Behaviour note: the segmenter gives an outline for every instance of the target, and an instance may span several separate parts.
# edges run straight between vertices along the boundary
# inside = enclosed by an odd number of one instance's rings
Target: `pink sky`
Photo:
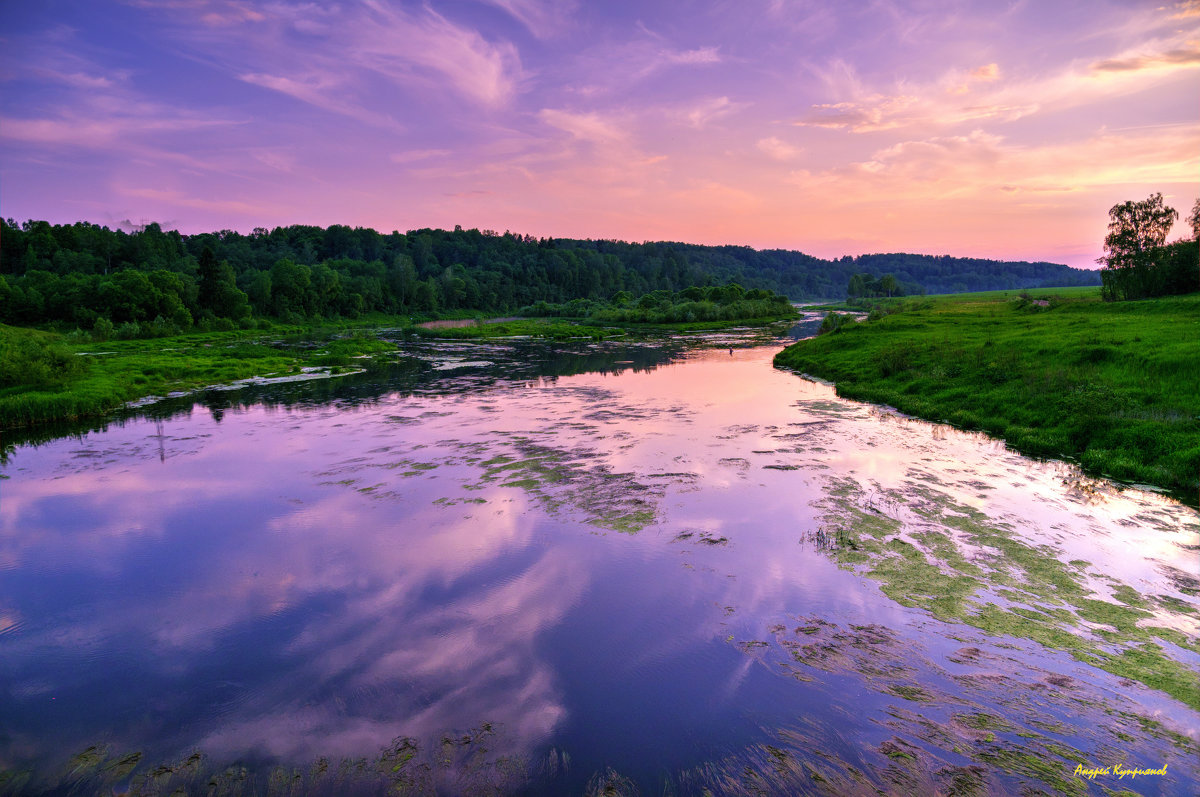
[[[282,0],[133,0],[97,2],[49,1],[4,5],[0,15],[0,215],[21,220],[159,223],[188,232],[303,224],[369,226],[384,231],[460,225],[549,236],[681,241],[791,248],[826,257],[886,250],[1051,261],[1089,267],[1100,253],[1109,206],[1158,191],[1185,217],[1200,191],[1200,2],[799,2],[760,0],[655,3],[516,0],[289,2]]]

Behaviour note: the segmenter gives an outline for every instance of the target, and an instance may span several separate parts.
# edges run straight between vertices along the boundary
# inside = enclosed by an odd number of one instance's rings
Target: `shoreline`
[[[1068,299],[1040,290],[1046,305],[999,298],[928,297],[918,306],[893,305],[900,308],[866,323],[848,322],[836,330],[789,346],[776,356],[774,365],[831,382],[841,397],[891,407],[906,415],[987,434],[1023,455],[1072,462],[1086,473],[1128,485],[1159,490],[1193,507],[1200,506],[1197,477],[1200,467],[1200,375],[1179,365],[1200,362],[1200,341],[1190,335],[1200,314],[1200,295],[1108,304],[1095,299]]]

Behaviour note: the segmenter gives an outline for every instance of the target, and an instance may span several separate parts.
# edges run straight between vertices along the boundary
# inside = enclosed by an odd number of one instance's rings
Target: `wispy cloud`
[[[747,103],[732,102],[727,96],[720,96],[704,100],[686,109],[683,115],[689,125],[696,128],[702,128],[716,120],[734,113],[749,106]]]
[[[759,150],[775,160],[782,161],[794,160],[801,152],[800,148],[787,143],[773,136],[766,138],[760,139],[756,145]]]
[[[179,0],[160,7],[174,15],[174,37],[199,59],[222,68],[249,83],[276,91],[321,109],[387,129],[400,129],[394,116],[380,108],[378,82],[405,91],[433,92],[450,90],[478,104],[493,108],[507,104],[517,91],[524,76],[518,52],[513,43],[487,40],[477,29],[454,22],[428,5],[411,10],[384,0],[365,0],[351,5],[287,4],[268,1],[231,3],[220,0]]]
[[[1200,132],[1200,124],[1124,132],[1104,132],[1079,141],[1043,146],[1022,145],[979,129],[966,135],[902,141],[874,152],[869,159],[833,173],[845,190],[870,192],[887,189],[888,195],[915,198],[989,194],[998,190],[1015,192],[1078,191],[1134,184],[1177,184],[1189,182],[1200,169],[1200,152],[1193,146]]]
[[[689,65],[700,64],[714,64],[722,62],[722,58],[717,47],[703,47],[698,49],[679,51],[661,51],[660,54],[664,63]]]
[[[501,8],[524,25],[533,35],[540,39],[547,39],[559,35],[570,25],[571,17],[578,5],[577,0],[481,0],[481,1]]]
[[[447,156],[451,154],[451,151],[446,149],[420,149],[390,154],[389,158],[393,163],[404,164],[409,163]]]
[[[547,124],[569,133],[574,137],[580,140],[598,144],[624,143],[629,140],[628,132],[615,121],[595,112],[587,113],[577,113],[555,109],[543,109],[538,114],[539,118]]]
[[[175,190],[141,187],[117,187],[116,192],[123,196],[151,200],[155,203],[206,210],[211,210],[256,216],[263,212],[263,207],[236,200],[212,200]]]
[[[242,81],[285,94],[316,107],[353,118],[368,124],[397,131],[403,130],[403,126],[389,116],[379,113],[353,101],[345,99],[345,86],[333,75],[319,73],[296,78],[286,76],[256,73],[246,73],[238,76]]]
[[[1200,0],[1182,0],[1184,1],[1175,3],[1173,8],[1175,12],[1171,17],[1178,19],[1200,16]]]
[[[91,149],[106,149],[115,144],[130,148],[142,145],[156,133],[191,131],[229,125],[229,121],[180,117],[175,111],[164,109],[164,116],[153,116],[142,113],[134,115],[83,114],[67,111],[57,118],[32,118],[0,117],[0,137],[27,142],[52,145],[67,145]]]
[[[416,15],[394,9],[377,0],[365,0],[364,5],[372,12],[367,22],[374,23],[355,35],[349,58],[358,65],[402,83],[409,78],[413,66],[429,70],[445,79],[461,93],[485,105],[496,106],[506,103],[514,93],[521,74],[520,59],[515,46],[508,42],[491,43],[475,30],[455,24],[428,7]]]
[[[1098,72],[1121,72],[1140,71],[1150,69],[1166,69],[1194,67],[1200,67],[1200,43],[1189,43],[1188,45],[1157,53],[1142,55],[1133,55],[1102,60],[1092,64],[1091,69]]]
[[[571,71],[566,80],[568,90],[588,96],[626,92],[652,78],[667,79],[710,68],[727,61],[719,46],[679,47],[664,37],[639,24],[637,35],[616,40],[600,40],[569,60]]]
[[[794,124],[864,133],[914,126],[944,126],[988,120],[1009,122],[1047,110],[1058,111],[1097,102],[1110,102],[1115,96],[1142,91],[1182,70],[1200,67],[1200,43],[1181,44],[1176,40],[1149,42],[1142,51],[1097,61],[1083,69],[1071,62],[1055,73],[1022,79],[1006,79],[999,64],[991,63],[964,71],[951,69],[939,79],[923,83],[903,81],[887,89],[870,89],[858,76],[853,66],[836,61],[821,76],[828,92],[843,99],[813,105]]]

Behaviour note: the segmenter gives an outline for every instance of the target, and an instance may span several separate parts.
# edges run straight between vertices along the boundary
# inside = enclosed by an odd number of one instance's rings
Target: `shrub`
[[[107,317],[98,317],[93,325],[92,332],[94,339],[101,341],[107,340],[113,336],[115,329],[113,324]]]
[[[0,388],[21,385],[36,387],[48,387],[57,385],[86,370],[88,364],[83,357],[77,356],[62,346],[32,335],[4,332],[0,337]]]

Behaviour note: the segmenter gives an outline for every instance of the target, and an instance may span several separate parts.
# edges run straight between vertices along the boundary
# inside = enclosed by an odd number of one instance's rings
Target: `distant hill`
[[[431,312],[451,310],[510,311],[537,301],[564,302],[577,298],[608,299],[621,290],[637,296],[653,291],[736,283],[784,294],[794,301],[844,298],[850,278],[857,273],[892,274],[906,292],[935,293],[1099,284],[1099,274],[1062,265],[905,254],[878,254],[827,260],[789,250],[677,243],[543,238],[494,231],[425,229],[384,234],[368,228],[296,226],[256,229],[249,235],[231,231],[186,235],[151,224],[131,233],[84,222],[67,225],[0,220],[0,321],[17,324],[60,322],[89,327],[102,317],[117,323],[163,318],[182,327],[219,307],[234,308],[216,315],[242,319],[246,312],[281,317],[354,316],[366,311]]]
[[[697,272],[715,276],[718,281],[738,281],[746,287],[766,288],[787,295],[795,301],[845,298],[847,285],[854,274],[869,273],[877,277],[890,273],[910,293],[950,293],[1031,288],[1101,285],[1099,272],[1045,262],[1007,261],[898,253],[865,255],[826,260],[797,251],[780,249],[758,250],[742,246],[707,246],[668,242],[636,244],[620,242],[560,239],[558,245],[616,254],[627,262],[669,263],[672,255],[680,256]]]

